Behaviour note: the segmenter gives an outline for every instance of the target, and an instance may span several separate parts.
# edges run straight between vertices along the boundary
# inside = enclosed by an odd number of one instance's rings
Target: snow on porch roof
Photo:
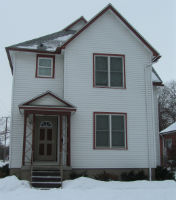
[[[167,134],[171,133],[176,132],[176,122],[175,122],[169,126],[165,129],[160,132],[160,134]]]
[[[50,91],[45,92],[19,105],[19,109],[22,110],[30,110],[47,111],[76,111],[76,107],[67,101],[57,96]]]

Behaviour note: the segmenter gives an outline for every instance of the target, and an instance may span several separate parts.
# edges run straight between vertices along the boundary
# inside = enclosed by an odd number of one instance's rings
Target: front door
[[[35,140],[34,159],[36,161],[56,161],[57,153],[57,141],[58,123],[58,118],[55,116],[38,116],[36,117],[35,136]]]

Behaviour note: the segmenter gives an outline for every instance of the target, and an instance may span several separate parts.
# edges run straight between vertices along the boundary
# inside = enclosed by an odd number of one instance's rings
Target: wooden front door
[[[57,142],[58,124],[58,118],[55,116],[40,116],[36,117],[35,136],[35,140],[34,159],[36,161],[56,161],[57,153]]]

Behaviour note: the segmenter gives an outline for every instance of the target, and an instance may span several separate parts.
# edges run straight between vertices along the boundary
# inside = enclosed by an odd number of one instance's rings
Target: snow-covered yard
[[[64,181],[63,185],[63,189],[59,189],[43,190],[35,189],[30,187],[28,181],[22,181],[18,180],[15,176],[10,176],[0,180],[0,200],[33,200],[37,199],[46,200],[103,200],[139,200],[137,199],[144,200],[170,200],[176,198],[176,181],[155,181],[151,182],[147,181],[123,182],[115,181],[107,182],[99,181],[88,178],[82,177],[74,180]]]

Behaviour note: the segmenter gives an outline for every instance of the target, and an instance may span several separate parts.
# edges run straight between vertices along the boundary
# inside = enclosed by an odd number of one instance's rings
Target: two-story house
[[[85,170],[88,174],[92,175],[106,171],[117,174],[134,169],[138,170],[142,169],[151,176],[152,169],[160,164],[158,124],[157,99],[157,89],[162,83],[156,72],[152,69],[152,64],[160,58],[160,54],[141,36],[113,6],[110,4],[88,22],[82,17],[77,20],[62,30],[58,32],[8,47],[6,49],[13,76],[11,133],[10,158],[10,172],[22,178],[31,178],[31,169],[48,170],[62,168],[66,177],[73,171],[79,173]]]

